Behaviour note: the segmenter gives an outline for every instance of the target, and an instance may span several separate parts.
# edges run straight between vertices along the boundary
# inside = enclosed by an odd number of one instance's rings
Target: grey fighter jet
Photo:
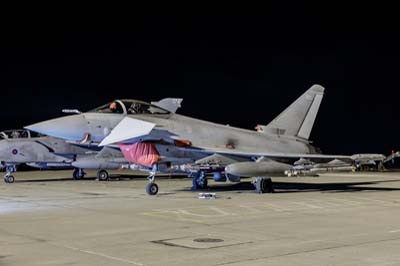
[[[17,171],[17,166],[23,164],[40,169],[74,169],[73,174],[73,179],[81,179],[85,175],[84,170],[98,170],[96,178],[100,181],[104,181],[109,179],[109,174],[107,170],[114,170],[129,166],[129,164],[125,159],[119,148],[113,148],[93,146],[84,144],[72,144],[62,139],[44,136],[36,137],[31,137],[30,131],[24,130],[8,130],[0,132],[0,168],[5,168],[6,172],[3,180],[7,183],[13,183],[15,179],[13,173]]]
[[[324,88],[318,85],[314,85],[271,122],[265,126],[261,125],[257,127],[257,131],[248,130],[214,123],[177,114],[156,105],[134,100],[126,101],[120,101],[120,112],[127,112],[121,121],[117,119],[109,112],[110,107],[105,106],[90,112],[56,119],[28,126],[27,129],[54,136],[76,141],[89,138],[94,142],[100,142],[99,146],[118,145],[128,162],[150,168],[149,183],[145,190],[151,195],[158,193],[158,187],[155,182],[155,175],[159,169],[165,167],[181,169],[189,173],[193,178],[193,188],[207,186],[206,173],[213,172],[216,180],[228,180],[239,183],[241,177],[257,177],[255,183],[257,191],[262,192],[272,191],[272,182],[270,178],[272,173],[283,173],[291,167],[294,162],[300,159],[306,159],[318,162],[329,161],[333,159],[350,160],[350,156],[328,155],[319,154],[317,149],[310,144],[309,138],[324,92]],[[189,160],[194,162],[184,163],[169,158]]]
[[[88,156],[93,153],[97,153],[97,151],[90,148],[70,144],[64,140],[52,137],[40,136],[42,137],[30,137],[29,131],[25,137],[7,138],[0,140],[0,165],[7,170],[4,179],[5,183],[12,183],[15,181],[13,174],[16,171],[17,165],[23,164],[42,169],[71,169],[74,167],[70,164],[78,157],[83,156]],[[83,177],[84,173],[82,169],[75,169],[73,175],[74,179],[79,179]],[[22,131],[12,131],[17,133]]]

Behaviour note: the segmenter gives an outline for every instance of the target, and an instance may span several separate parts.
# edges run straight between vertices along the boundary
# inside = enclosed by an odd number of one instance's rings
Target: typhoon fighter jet
[[[335,159],[350,160],[350,156],[328,155],[319,154],[318,149],[312,146],[309,137],[323,97],[324,89],[321,85],[314,85],[302,95],[269,124],[257,126],[257,131],[243,129],[214,123],[177,114],[157,105],[135,100],[125,101],[119,101],[121,111],[127,114],[121,119],[110,113],[110,106],[101,107],[89,112],[46,121],[25,128],[38,132],[75,141],[86,139],[95,142],[99,142],[99,146],[118,146],[129,163],[146,167],[150,174],[146,191],[151,195],[157,194],[159,188],[155,182],[155,176],[159,168],[169,168],[180,169],[189,173],[193,180],[193,188],[207,186],[206,173],[214,173],[215,181],[226,181],[239,182],[241,177],[257,177],[255,182],[256,190],[260,192],[272,191],[272,182],[270,177],[272,173],[282,173],[292,167],[294,162],[300,160],[312,160],[316,162],[322,162]]]

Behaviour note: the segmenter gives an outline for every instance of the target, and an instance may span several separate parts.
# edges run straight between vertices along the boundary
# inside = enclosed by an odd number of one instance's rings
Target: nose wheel
[[[16,172],[16,166],[14,165],[8,165],[6,168],[6,175],[4,177],[4,182],[7,183],[14,183],[15,179],[13,175],[11,174],[15,172]]]
[[[159,189],[157,184],[155,183],[155,179],[157,166],[154,166],[153,171],[151,171],[149,176],[148,177],[149,182],[146,186],[146,191],[148,195],[152,195],[152,196],[157,194]]]
[[[147,194],[152,195],[156,195],[158,192],[158,185],[155,183],[148,183],[146,187],[146,190]]]
[[[13,175],[10,174],[9,176],[8,174],[4,176],[4,182],[7,183],[14,183],[15,179]]]

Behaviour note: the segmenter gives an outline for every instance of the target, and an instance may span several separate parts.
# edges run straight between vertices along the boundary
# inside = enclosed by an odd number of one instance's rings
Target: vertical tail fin
[[[305,139],[309,138],[310,134],[318,112],[323,96],[324,92],[324,88],[319,85],[314,85],[302,95],[294,102],[273,120],[273,121],[263,128],[264,131],[275,134],[284,135],[294,136]]]

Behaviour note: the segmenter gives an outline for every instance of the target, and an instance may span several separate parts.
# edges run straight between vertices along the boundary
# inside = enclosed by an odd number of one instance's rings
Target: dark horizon
[[[400,126],[397,120],[399,48],[400,44],[398,31],[389,29],[382,30],[376,29],[334,28],[328,25],[321,15],[299,16],[287,21],[279,20],[279,16],[212,16],[179,18],[160,16],[137,18],[122,27],[112,25],[107,28],[93,30],[51,27],[20,30],[10,29],[3,37],[5,41],[0,44],[0,76],[2,99],[0,110],[2,124],[0,129],[20,128],[27,125],[63,115],[60,111],[65,108],[77,108],[83,111],[91,109],[117,98],[130,98],[151,101],[167,97],[179,97],[184,98],[181,114],[224,124],[251,129],[257,124],[267,124],[301,94],[314,84],[319,84],[327,88],[311,137],[314,142],[324,153],[349,154],[370,152],[388,154],[392,149],[400,150],[398,134]]]

